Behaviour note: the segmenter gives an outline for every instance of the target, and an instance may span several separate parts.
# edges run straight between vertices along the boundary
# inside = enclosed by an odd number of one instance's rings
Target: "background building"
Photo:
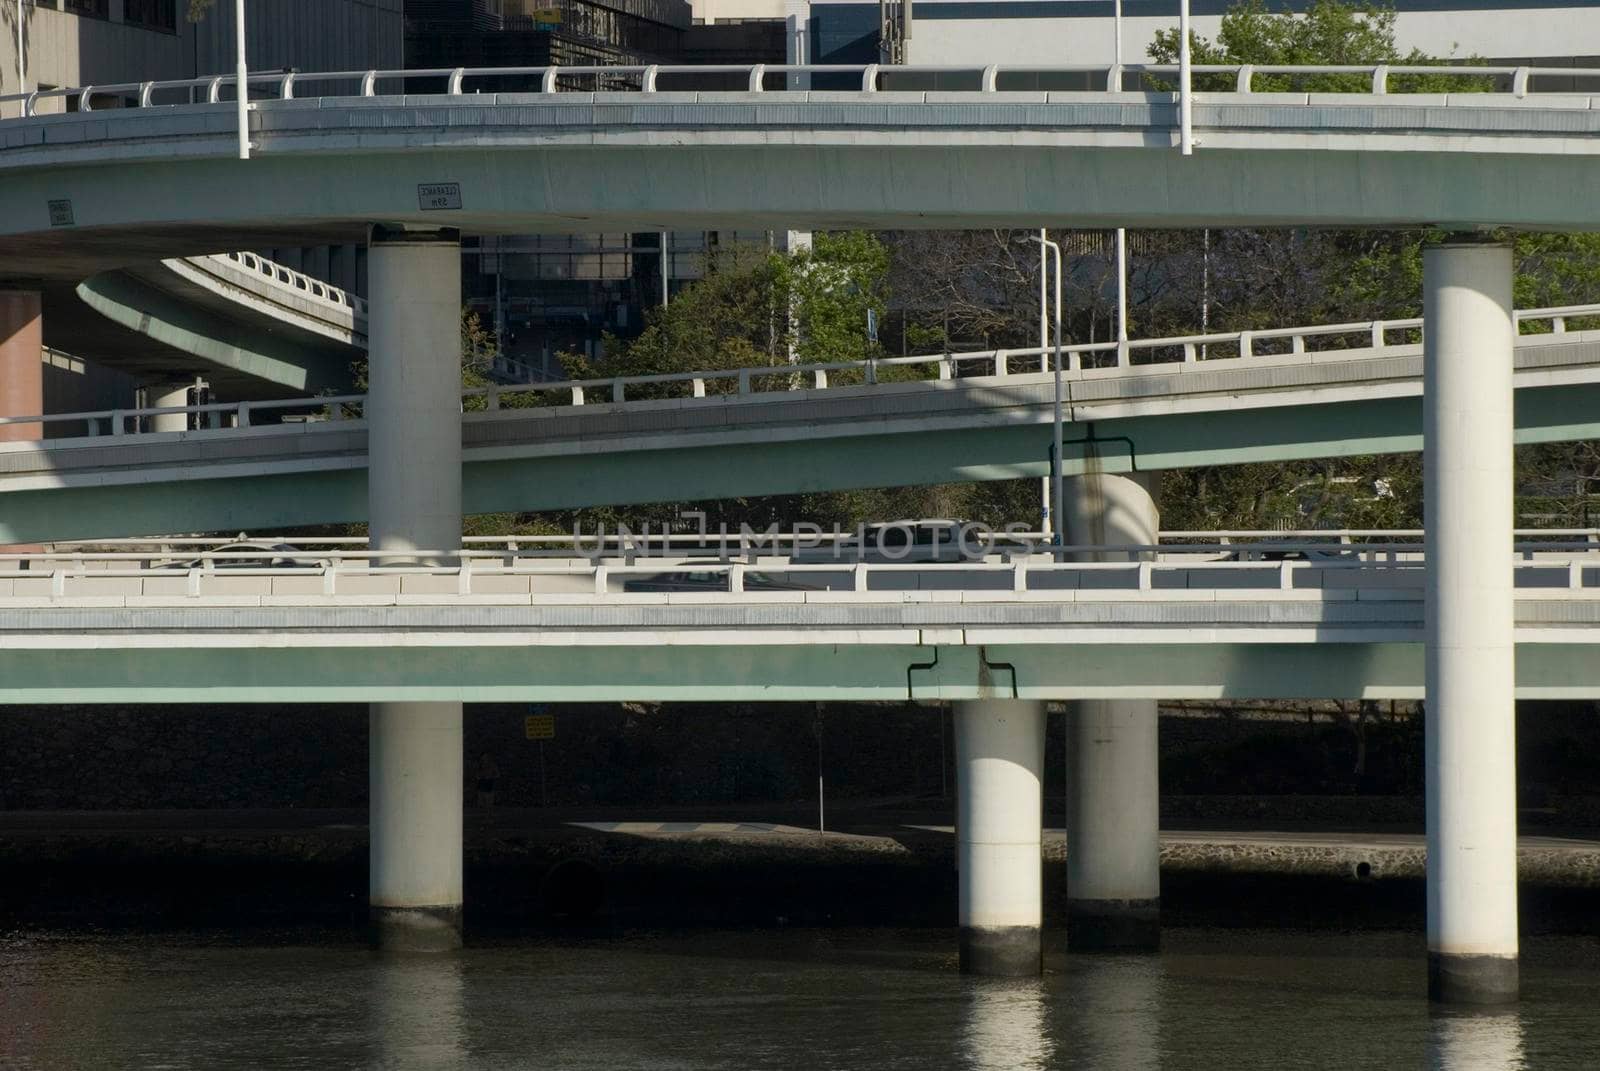
[[[222,0],[196,24],[186,20],[188,0],[25,0],[23,34],[28,88],[192,78],[206,74],[231,72],[234,64],[234,5]],[[248,61],[253,70],[295,67],[304,70],[396,68],[403,64],[402,0],[258,0],[247,5]],[[0,4],[0,92],[18,91],[16,3]]]
[[[466,238],[463,244],[464,301],[499,338],[502,354],[511,360],[498,370],[509,378],[559,378],[562,351],[600,357],[605,333],[628,337],[643,328],[645,311],[703,272],[707,253],[728,242],[785,244],[787,236],[756,232],[629,232]],[[724,3],[709,18],[685,0],[408,0],[405,6],[406,68],[597,66],[784,63],[790,54],[786,0],[754,10]],[[536,88],[537,77],[529,76],[482,84],[484,89],[523,90]]]
[[[632,65],[661,61],[675,55],[692,20],[687,0],[411,0],[405,5],[407,65],[414,68],[447,67],[583,66]]]
[[[1112,0],[917,0],[907,42],[907,62],[922,64],[1098,65],[1111,62],[1113,54]],[[1403,52],[1417,48],[1434,55],[1475,56],[1494,62],[1534,62],[1551,65],[1592,65],[1600,53],[1600,12],[1591,0],[1386,0],[1396,11],[1396,43]],[[879,60],[879,3],[816,1],[810,4],[811,59],[819,63],[867,63]],[[1141,62],[1156,31],[1175,27],[1178,20],[1178,0],[1123,0],[1124,62]],[[1195,33],[1215,39],[1222,15],[1235,0],[1190,0]],[[721,10],[748,5],[754,10],[772,0],[708,0]],[[1267,6],[1279,11],[1287,4],[1275,2]],[[1304,0],[1295,0],[1294,7],[1304,10]]]
[[[213,74],[231,74],[234,68],[234,4],[221,0],[197,23],[187,21],[188,0],[23,0],[8,0],[0,5],[0,95],[35,89],[187,79]],[[252,0],[247,9],[248,63],[256,72],[287,68],[337,70],[401,67],[403,60],[403,0]],[[132,406],[143,383],[133,375],[105,367],[98,352],[61,353],[47,349],[42,354],[42,382],[0,362],[0,378],[31,384],[28,390],[7,402],[26,413],[94,410]],[[361,275],[360,250],[271,250],[315,273],[354,287]],[[77,108],[76,99],[47,98],[38,102],[40,112]],[[122,93],[96,94],[96,108],[119,106]],[[18,11],[21,15],[22,65],[18,61]],[[70,315],[99,316],[80,305]],[[17,116],[19,106],[10,103],[3,114]],[[7,360],[32,360],[17,350]]]

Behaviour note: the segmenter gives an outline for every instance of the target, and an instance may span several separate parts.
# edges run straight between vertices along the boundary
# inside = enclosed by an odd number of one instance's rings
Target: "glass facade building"
[[[502,356],[497,375],[510,380],[560,378],[559,354],[567,351],[602,358],[605,334],[628,337],[642,329],[646,311],[703,272],[708,252],[728,243],[769,243],[773,237],[764,232],[626,232],[466,238],[463,244],[463,301],[499,339]],[[782,21],[707,26],[695,24],[686,0],[406,0],[406,67],[414,69],[469,67],[616,66],[667,64],[784,62],[786,42]],[[504,85],[483,84],[483,90],[536,90],[537,78],[507,78]]]
[[[727,243],[763,246],[775,238],[766,231],[680,232],[624,232],[467,238],[463,242],[463,299],[485,328],[496,332],[504,358],[502,373],[508,379],[560,378],[559,353],[574,352],[594,358],[603,356],[603,335],[629,337],[643,328],[645,311],[663,301],[663,240],[666,253],[666,295],[702,276],[708,255]]]

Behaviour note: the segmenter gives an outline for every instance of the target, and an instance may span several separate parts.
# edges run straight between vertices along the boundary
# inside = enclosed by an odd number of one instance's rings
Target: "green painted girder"
[[[469,452],[464,470],[464,502],[467,513],[531,511],[789,493],[1046,476],[1051,429],[1045,422],[1014,425],[604,452],[475,461]],[[366,477],[364,468],[295,473],[22,491],[0,494],[0,544],[209,531],[261,530],[366,520]],[[1095,422],[1099,466],[1112,473],[1421,450],[1422,399],[1413,397],[1276,407],[1228,408],[1225,402],[1210,412],[1156,414]],[[1528,443],[1600,438],[1600,383],[1519,389],[1515,399],[1518,442]],[[1087,424],[1068,427],[1067,474],[1083,472]]]
[[[244,648],[185,647],[179,635],[167,649],[0,650],[0,704],[131,703],[274,703],[408,701],[862,701],[949,700],[1012,696],[1040,699],[1103,698],[1420,698],[1423,691],[1423,651],[1420,643],[1006,645],[989,647],[891,645],[817,646],[494,647]],[[1600,661],[1594,644],[1522,643],[1517,652],[1517,696],[1524,698],[1600,698]]]
[[[347,392],[353,383],[350,366],[357,350],[279,325],[275,329],[224,317],[119,271],[98,274],[77,286],[77,295],[88,306],[114,322],[193,357],[205,365],[294,396]]]

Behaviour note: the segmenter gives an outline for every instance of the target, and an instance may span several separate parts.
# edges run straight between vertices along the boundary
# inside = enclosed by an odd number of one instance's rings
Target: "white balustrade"
[[[942,93],[967,91],[981,96],[1006,92],[1007,76],[1074,75],[1097,81],[1107,94],[1125,93],[1127,74],[1144,78],[1136,92],[1169,94],[1180,70],[1176,64],[1059,65],[1020,64],[881,67],[877,65],[803,64],[653,65],[612,67],[552,66],[264,73],[247,76],[248,84],[261,86],[282,100],[295,99],[299,83],[316,83],[325,98],[378,96],[379,83],[403,93],[419,82],[438,86],[445,97],[476,93],[482,80],[536,79],[541,94],[557,95],[573,85],[597,91],[653,95],[675,85],[710,98],[728,90],[699,88],[692,80],[708,76],[735,76],[744,92],[804,93],[817,75],[841,78],[864,94],[876,93],[902,75],[938,76]],[[1403,98],[1411,87],[1432,92],[1438,87],[1416,80],[1446,78],[1471,82],[1474,92],[1449,95],[1446,106],[1469,106],[1499,94],[1519,98],[1542,94],[1589,97],[1588,92],[1541,88],[1540,79],[1554,80],[1556,86],[1600,76],[1595,69],[1497,65],[1291,65],[1195,64],[1191,69],[1194,76],[1223,76],[1218,85],[1205,85],[1207,96],[1253,96],[1262,76],[1304,81],[1338,75],[1363,80],[1366,89],[1347,93]],[[92,111],[95,97],[118,99],[122,111],[195,104],[230,105],[237,96],[237,76],[220,75],[186,79],[54,88],[0,95],[0,102],[22,102],[23,119],[36,118],[39,100],[76,98],[80,111]],[[777,89],[767,88],[768,75],[799,75],[800,79],[776,78]]]
[[[406,577],[453,577],[453,592],[427,587],[440,601],[474,597],[482,578],[490,595],[504,596],[504,577],[524,577],[529,600],[558,593],[564,601],[585,590],[592,599],[659,602],[662,594],[625,590],[632,578],[715,577],[716,583],[684,589],[749,602],[901,602],[912,589],[982,592],[983,601],[1045,597],[1073,601],[1087,590],[1095,599],[1164,600],[1181,591],[1247,592],[1251,599],[1357,598],[1369,588],[1385,595],[1408,589],[1420,600],[1427,565],[1414,544],[1342,544],[1344,550],[1322,559],[1330,544],[1287,541],[1259,544],[1247,552],[1222,553],[1229,544],[1222,533],[1205,533],[1213,542],[1183,546],[1163,543],[1158,549],[1159,559],[1077,562],[1056,559],[1087,548],[1034,548],[1045,552],[944,563],[857,560],[815,561],[774,555],[706,561],[696,556],[578,558],[570,546],[561,551],[537,550],[537,544],[557,537],[480,538],[457,550],[427,553],[446,564],[396,567],[375,564],[381,556],[357,539],[306,540],[298,550],[264,541],[257,547],[217,549],[213,540],[111,540],[125,550],[86,549],[73,545],[31,554],[0,554],[0,603],[45,597],[53,603],[124,598],[183,600],[241,595],[239,581],[263,581],[276,602],[411,593]],[[1514,567],[1521,597],[1600,598],[1600,549],[1591,530],[1563,530],[1559,542],[1520,543]],[[1528,549],[1557,548],[1530,558]]]

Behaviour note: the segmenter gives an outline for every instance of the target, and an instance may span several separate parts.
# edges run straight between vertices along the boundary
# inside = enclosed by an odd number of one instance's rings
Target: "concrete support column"
[[[1518,948],[1512,559],[1513,551],[1513,384],[1512,253],[1506,245],[1463,241],[1429,248],[1424,259],[1424,477],[1428,567],[1426,573],[1426,690],[1427,882],[1430,997],[1438,1001],[1481,1004],[1514,1000],[1518,993]]]
[[[463,721],[460,703],[372,703],[370,710],[369,798],[370,816],[370,905],[375,939],[381,948],[409,951],[450,950],[461,945],[463,790]]]
[[[461,497],[460,248],[456,232],[385,232],[375,227],[369,247],[369,386],[365,405],[369,442],[369,530],[373,550],[397,552],[387,561],[419,561],[410,551],[453,551],[461,545]]]
[[[1044,741],[1044,716],[1041,702],[1005,699],[958,702],[955,711],[958,790],[957,843],[959,874],[959,959],[962,972],[987,975],[1037,975],[1041,970],[1042,878],[1041,851],[1042,819],[1041,777]]]
[[[190,405],[192,381],[162,385],[146,388],[146,407],[151,408],[176,408]],[[189,430],[189,413],[170,413],[151,416],[149,420],[151,432],[181,432]]]
[[[366,403],[369,443],[369,530],[372,549],[389,552],[383,563],[432,563],[448,556],[461,542],[461,441],[459,353],[460,267],[459,239],[455,232],[393,232],[374,226],[369,246],[369,390]],[[385,949],[422,951],[454,949],[461,944],[463,760],[460,702],[372,703],[370,714],[370,902],[375,940]]]
[[[0,290],[0,416],[31,416],[44,414],[42,319],[40,294],[36,291],[16,290]],[[0,424],[0,442],[37,440],[43,437],[43,427],[38,424]]]
[[[1158,704],[1152,700],[1092,700],[1068,705],[1067,742],[1067,835],[1068,947],[1074,951],[1158,949],[1160,940]],[[1063,515],[1069,544],[1101,546],[1154,545],[1160,536],[1154,474],[1114,475],[1094,473],[1064,481]],[[1079,553],[1080,560],[1120,561],[1140,557],[1135,551]]]

